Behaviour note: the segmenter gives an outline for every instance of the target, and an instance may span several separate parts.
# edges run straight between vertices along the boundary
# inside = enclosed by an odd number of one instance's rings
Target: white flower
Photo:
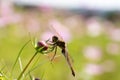
[[[102,52],[101,52],[100,48],[99,48],[95,46],[87,46],[83,51],[85,57],[88,59],[96,61],[100,60],[102,56]]]
[[[94,76],[97,75],[101,75],[103,72],[102,66],[97,64],[87,64],[85,67],[85,72],[90,75]]]
[[[120,41],[120,28],[115,28],[111,29],[111,31],[109,33],[111,39],[115,41]]]
[[[119,44],[115,43],[109,43],[106,48],[107,48],[107,52],[110,54],[117,55],[115,54],[119,54],[120,48]]]
[[[102,27],[98,21],[93,18],[93,19],[88,20],[86,26],[87,24],[86,28],[87,26],[87,34],[92,37],[96,37],[100,35],[102,32]]]
[[[74,17],[70,17],[65,20],[65,24],[72,28],[78,26],[79,20],[75,17],[77,16],[72,16]]]

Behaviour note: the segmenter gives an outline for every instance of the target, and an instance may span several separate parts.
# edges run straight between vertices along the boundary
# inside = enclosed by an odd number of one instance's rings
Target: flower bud
[[[39,78],[35,78],[35,80],[41,80]]]
[[[40,52],[43,51],[47,50],[48,49],[48,45],[43,41],[41,41],[37,43],[37,45],[36,50]]]

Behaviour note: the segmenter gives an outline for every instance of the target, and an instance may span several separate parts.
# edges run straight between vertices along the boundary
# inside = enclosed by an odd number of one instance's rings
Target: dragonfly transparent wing
[[[55,36],[59,37],[59,41],[60,40],[64,41],[60,34],[60,30],[59,32],[56,27],[52,25],[49,26],[51,27],[49,27],[52,32]]]

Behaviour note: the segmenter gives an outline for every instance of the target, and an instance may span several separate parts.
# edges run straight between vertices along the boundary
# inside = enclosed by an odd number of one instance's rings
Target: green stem
[[[30,64],[37,54],[39,52],[35,52],[35,53],[29,61],[28,63],[20,74],[17,80],[20,80],[22,76],[27,69]]]

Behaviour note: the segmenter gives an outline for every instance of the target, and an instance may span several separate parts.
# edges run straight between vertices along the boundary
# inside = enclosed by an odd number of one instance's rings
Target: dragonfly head
[[[52,39],[53,43],[54,42],[58,41],[58,37],[57,36],[53,36]]]

